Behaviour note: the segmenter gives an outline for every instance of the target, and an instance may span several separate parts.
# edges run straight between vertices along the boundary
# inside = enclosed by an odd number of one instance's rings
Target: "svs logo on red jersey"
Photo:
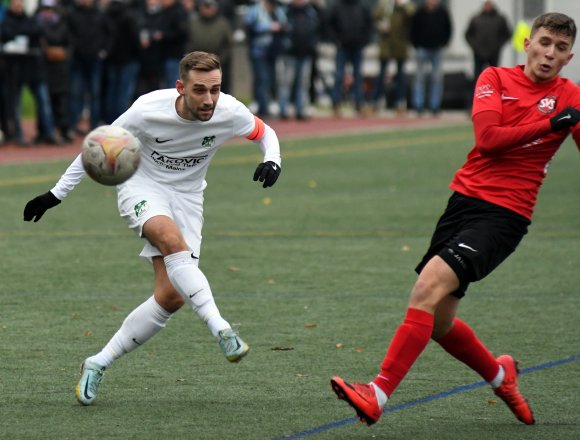
[[[493,95],[494,91],[494,90],[491,85],[487,84],[483,84],[485,85],[481,85],[476,89],[475,94],[476,99],[481,99]]]
[[[554,96],[548,96],[543,98],[538,102],[537,106],[539,111],[545,114],[548,114],[553,113],[556,107],[557,98]]]

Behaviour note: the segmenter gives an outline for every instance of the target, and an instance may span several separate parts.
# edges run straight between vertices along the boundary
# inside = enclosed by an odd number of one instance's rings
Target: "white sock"
[[[503,366],[499,365],[499,370],[495,378],[490,382],[489,382],[493,389],[500,387],[503,381],[505,376],[505,372]]]
[[[375,383],[371,382],[370,385],[372,385],[375,391],[376,398],[380,408],[382,409],[386,404],[388,400],[388,397],[384,391],[375,384]]]
[[[167,322],[172,315],[160,306],[155,300],[152,295],[148,300],[141,304],[128,315],[120,328],[101,351],[101,352],[90,358],[90,360],[104,367],[108,367],[117,359],[123,355],[139,347],[165,327]]]
[[[197,314],[208,326],[214,337],[218,337],[218,332],[231,327],[229,323],[222,318],[215,302],[208,282],[205,276],[197,266],[188,251],[183,251],[163,257],[169,279],[174,287]]]

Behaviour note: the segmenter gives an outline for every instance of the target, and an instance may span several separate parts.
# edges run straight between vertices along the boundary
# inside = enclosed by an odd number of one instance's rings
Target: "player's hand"
[[[575,126],[580,120],[580,111],[573,107],[566,107],[565,109],[550,119],[550,123],[553,131],[558,131],[567,128]]]
[[[62,202],[52,194],[53,193],[49,191],[46,193],[38,196],[28,202],[25,207],[23,216],[25,221],[30,221],[34,219],[34,222],[38,222],[47,210],[56,206]]]
[[[253,181],[258,181],[263,182],[263,188],[270,187],[274,185],[277,180],[279,176],[281,171],[281,167],[272,161],[268,161],[259,164],[256,169],[253,177]]]

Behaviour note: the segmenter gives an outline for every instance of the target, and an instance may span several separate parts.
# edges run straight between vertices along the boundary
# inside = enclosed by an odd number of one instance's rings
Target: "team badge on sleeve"
[[[489,84],[485,84],[478,87],[477,88],[475,92],[475,96],[478,100],[479,99],[485,98],[493,95],[494,91],[493,87]]]

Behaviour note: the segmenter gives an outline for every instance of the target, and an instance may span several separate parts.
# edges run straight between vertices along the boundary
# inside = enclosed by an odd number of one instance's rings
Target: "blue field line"
[[[486,381],[480,381],[471,384],[459,386],[450,390],[391,407],[387,407],[383,410],[383,414],[391,413],[450,396],[459,393],[467,391],[487,385]],[[273,440],[290,440],[308,437],[322,432],[337,428],[353,423],[359,422],[358,417],[351,417],[307,430],[281,437]],[[558,366],[575,361],[580,360],[580,353],[564,359],[544,363],[523,369],[519,373],[520,375],[527,374]]]

